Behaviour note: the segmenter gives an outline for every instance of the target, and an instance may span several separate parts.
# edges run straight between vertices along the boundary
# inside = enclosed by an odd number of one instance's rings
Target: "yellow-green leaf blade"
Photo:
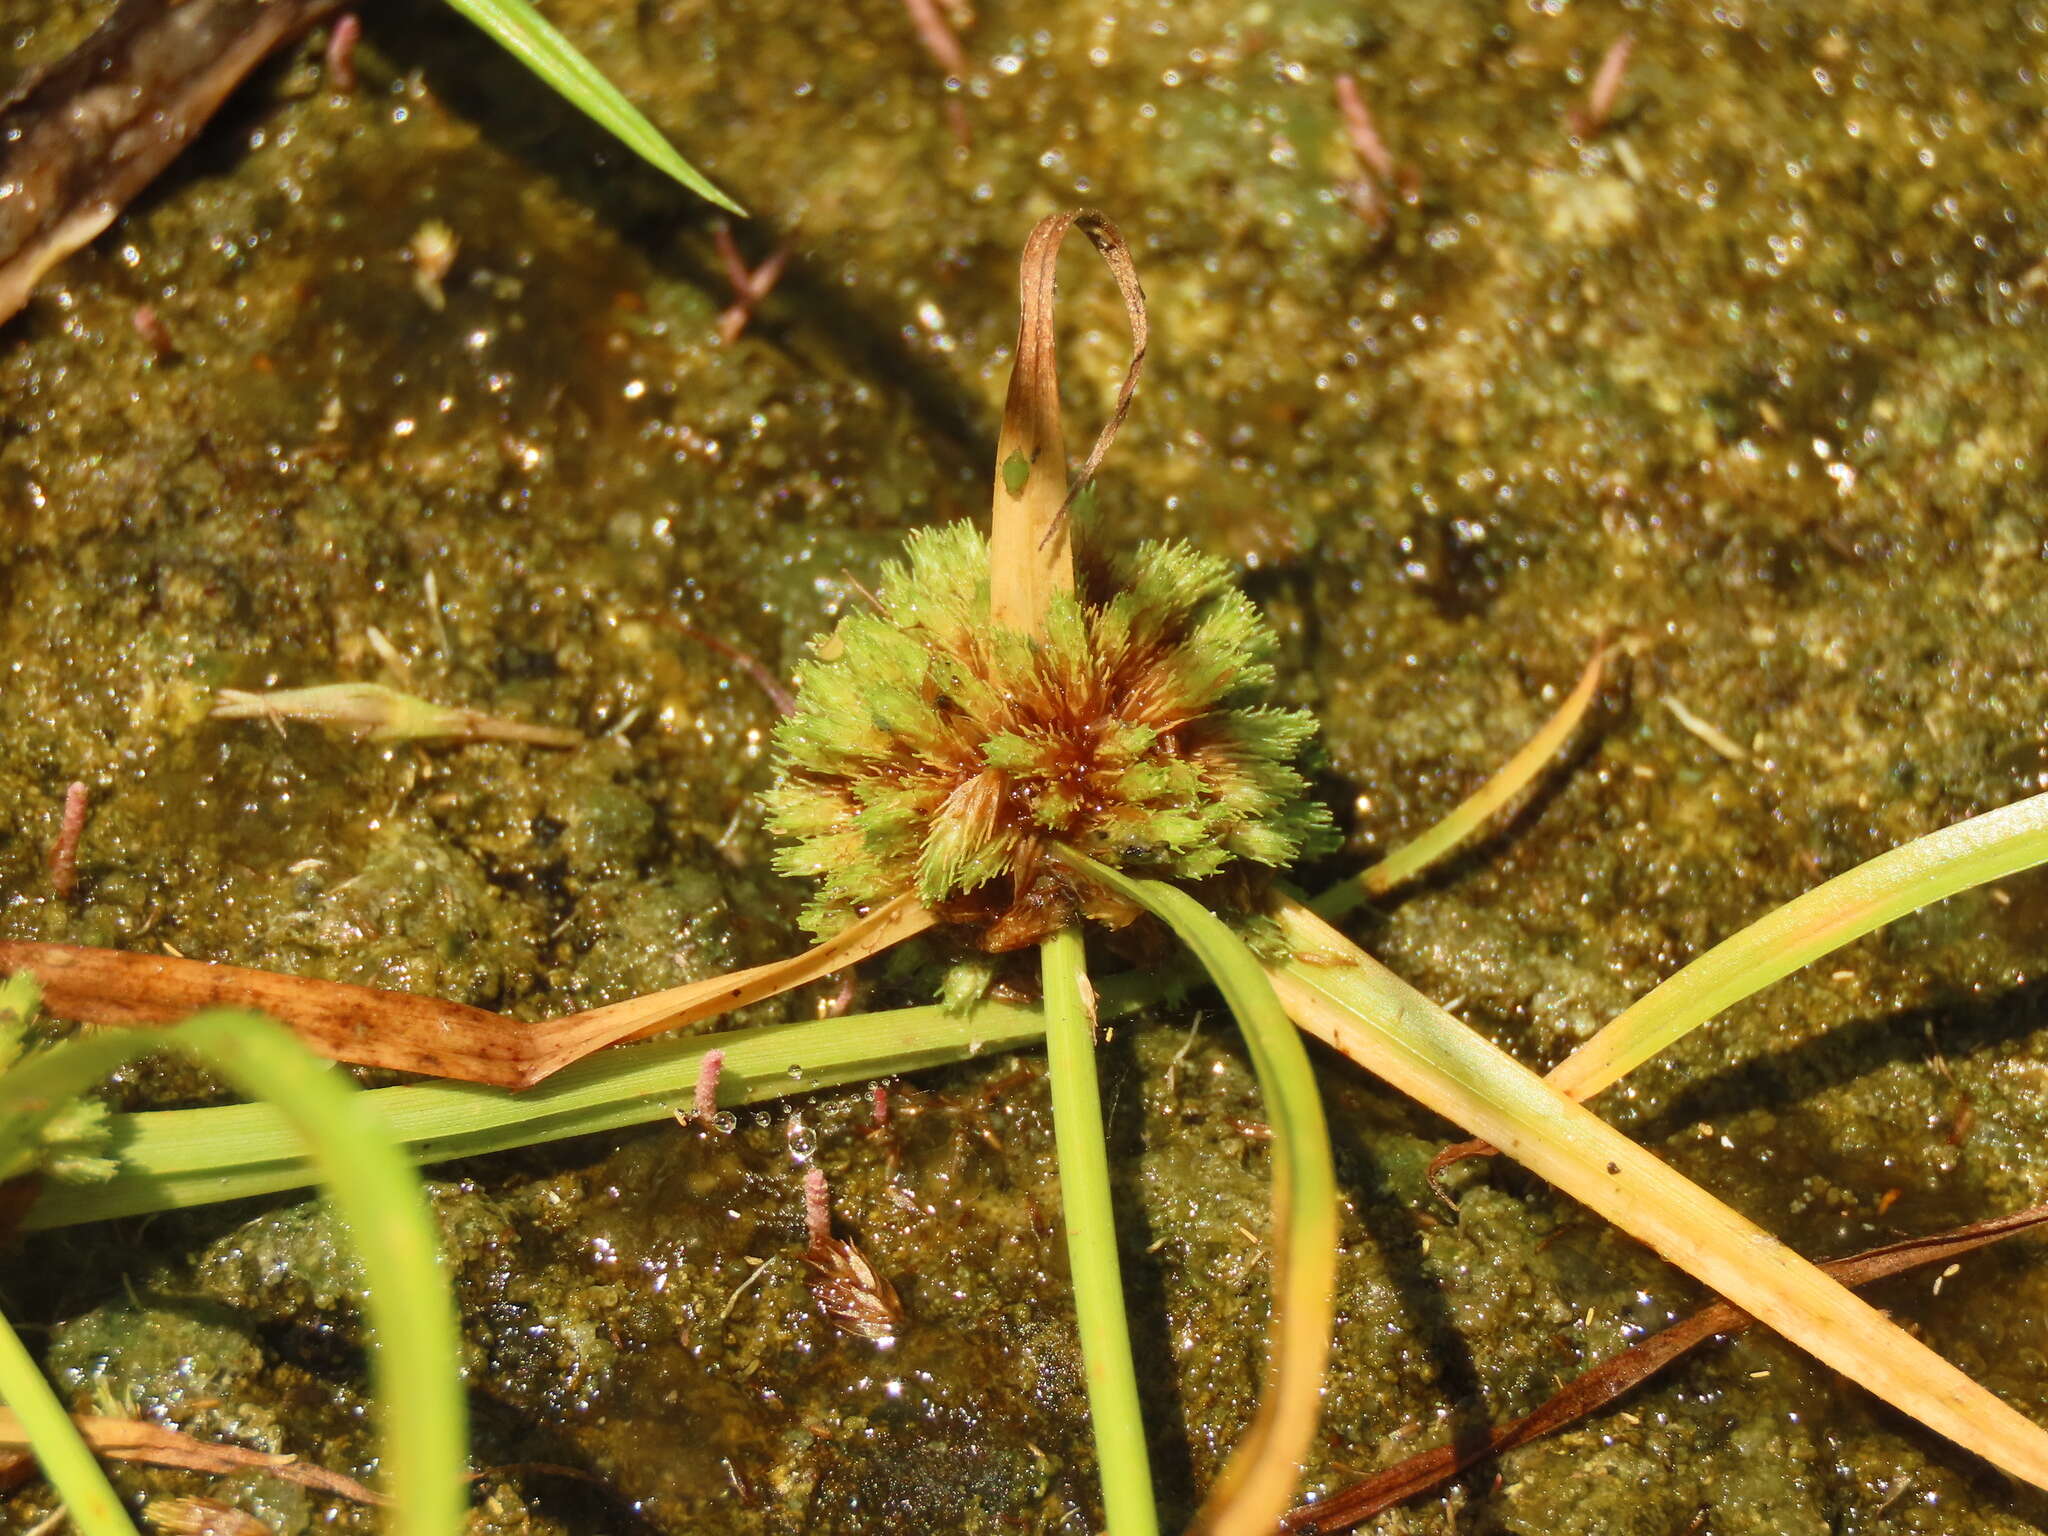
[[[1492,1045],[1379,964],[1301,904],[1284,900],[1274,909],[1292,951],[1316,956],[1316,965],[1294,960],[1268,968],[1294,1021],[1399,1089],[1512,1156],[1837,1371],[2012,1475],[2048,1489],[2048,1434],[1818,1269]]]
[[[1684,967],[1622,1012],[1549,1074],[1551,1085],[1575,1098],[1586,1099],[1725,1009],[1822,956],[1908,913],[1972,887],[2048,862],[2048,793],[2011,804],[1928,834],[1881,855],[1779,907]]]
[[[1192,950],[1223,994],[1246,1039],[1272,1133],[1274,1281],[1266,1373],[1255,1418],[1207,1496],[1193,1528],[1211,1536],[1264,1536],[1289,1506],[1318,1423],[1322,1382],[1332,1341],[1337,1232],[1336,1182],[1327,1128],[1311,1063],[1255,956],[1225,924],[1190,895],[1162,881],[1132,878],[1068,849],[1056,853],[1071,868],[1153,913]]]

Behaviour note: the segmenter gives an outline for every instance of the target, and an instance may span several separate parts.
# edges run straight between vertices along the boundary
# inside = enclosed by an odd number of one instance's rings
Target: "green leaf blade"
[[[1238,1020],[1251,1055],[1272,1133],[1274,1286],[1266,1371],[1256,1416],[1204,1501],[1194,1529],[1220,1532],[1271,1531],[1290,1505],[1320,1417],[1322,1385],[1334,1326],[1334,1292],[1338,1236],[1337,1187],[1328,1133],[1314,1073],[1302,1042],[1259,962],[1231,929],[1193,897],[1166,882],[1133,878],[1063,847],[1054,854],[1072,870],[1151,912],[1197,955]]]
[[[0,1315],[0,1400],[17,1415],[43,1472],[57,1492],[81,1536],[136,1536],[135,1528],[89,1445],[72,1421],[63,1404],[10,1323]]]
[[[746,211],[680,155],[654,125],[526,0],[447,0],[450,5],[485,32],[539,78],[648,163],[709,202],[738,216]]]
[[[2001,879],[2048,861],[2048,794],[2036,795],[1924,835],[1876,857],[1782,905],[1703,954],[1636,1001],[1550,1072],[1550,1085],[1583,1101],[1731,1006],[1834,950],[1903,916],[1972,887]]]

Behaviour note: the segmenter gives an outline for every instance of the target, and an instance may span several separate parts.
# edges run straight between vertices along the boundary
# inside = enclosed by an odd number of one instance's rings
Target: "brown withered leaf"
[[[1049,598],[1074,587],[1068,504],[1094,475],[1126,414],[1143,367],[1148,340],[1146,301],[1127,245],[1115,225],[1098,212],[1083,210],[1047,216],[1031,231],[1019,263],[1020,320],[1016,356],[999,432],[991,530],[991,621],[1042,637]],[[1132,356],[1111,412],[1077,478],[1069,486],[1059,394],[1054,316],[1057,254],[1068,230],[1079,227],[1106,261],[1123,297],[1132,334]]]
[[[195,960],[62,944],[0,941],[0,974],[29,973],[41,984],[43,1006],[54,1015],[94,1024],[153,1025],[172,1023],[210,1006],[247,1006],[289,1026],[310,1048],[334,1060],[512,1089],[526,1088],[604,1046],[646,1037],[749,1005],[829,975],[923,931],[934,919],[914,898],[903,897],[886,904],[825,942],[796,956],[607,1006],[539,1022],[517,1020],[482,1009],[425,997]]]
[[[244,1510],[206,1498],[185,1496],[152,1498],[143,1509],[144,1522],[159,1536],[276,1536],[270,1526]]]
[[[95,1452],[102,1457],[210,1473],[262,1472],[322,1492],[366,1504],[384,1504],[384,1498],[356,1480],[289,1456],[211,1442],[163,1426],[137,1420],[90,1415],[72,1415],[72,1422]],[[0,1408],[0,1448],[26,1447],[30,1441],[17,1415],[11,1409]]]

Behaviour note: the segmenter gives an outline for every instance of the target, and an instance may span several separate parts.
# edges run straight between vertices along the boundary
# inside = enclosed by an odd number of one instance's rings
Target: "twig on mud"
[[[954,31],[933,0],[902,0],[921,43],[948,77],[947,115],[949,128],[957,144],[964,149],[970,142],[970,130],[964,106],[956,92],[969,73],[968,61]]]
[[[1597,136],[1610,121],[1624,83],[1635,43],[1634,34],[1625,34],[1609,46],[1591,82],[1583,107],[1573,107],[1567,113],[1567,125],[1573,137],[1583,142]]]
[[[83,782],[73,782],[67,788],[59,833],[49,853],[48,864],[54,890],[60,900],[70,902],[77,888],[77,850],[87,816],[88,804],[88,788]]]
[[[718,316],[717,331],[723,344],[730,345],[739,338],[760,302],[768,296],[781,276],[789,255],[788,246],[780,246],[758,266],[749,268],[741,256],[728,224],[722,220],[714,227],[713,240],[725,276],[734,294],[734,301]]]

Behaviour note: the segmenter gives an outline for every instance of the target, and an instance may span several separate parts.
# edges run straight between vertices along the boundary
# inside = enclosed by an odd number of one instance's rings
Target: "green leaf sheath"
[[[1158,1526],[1122,1287],[1105,1137],[1095,1062],[1095,1021],[1085,999],[1084,944],[1079,930],[1070,926],[1040,944],[1047,1047],[1064,1224],[1108,1536],[1155,1536]]]

